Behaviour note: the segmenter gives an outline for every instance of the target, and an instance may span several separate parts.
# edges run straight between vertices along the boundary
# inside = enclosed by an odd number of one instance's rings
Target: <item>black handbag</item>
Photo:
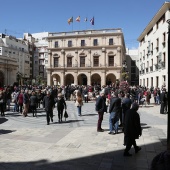
[[[68,118],[68,114],[66,110],[65,109],[64,116],[66,118]]]

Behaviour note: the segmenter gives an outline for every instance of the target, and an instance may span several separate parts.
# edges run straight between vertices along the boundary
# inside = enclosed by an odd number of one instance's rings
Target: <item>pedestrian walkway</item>
[[[72,101],[67,101],[67,109],[69,117],[67,120],[62,123],[58,123],[57,112],[56,107],[54,110],[54,122],[49,125],[46,125],[46,119],[44,110],[40,109],[37,118],[32,116],[29,112],[28,117],[23,117],[20,113],[7,112],[5,118],[0,118],[0,147],[1,145],[0,154],[0,170],[87,170],[149,170],[150,164],[154,156],[163,151],[166,150],[167,128],[167,115],[163,115],[159,114],[160,106],[146,107],[139,108],[139,112],[143,129],[143,135],[137,140],[137,144],[142,147],[142,150],[136,155],[133,148],[129,151],[134,155],[131,157],[124,157],[123,152],[125,148],[123,144],[124,136],[120,128],[119,134],[113,135],[108,135],[109,127],[109,113],[105,113],[102,127],[106,131],[102,132],[97,132],[97,124],[98,116],[95,110],[94,102],[86,103],[85,102],[82,108],[82,115],[80,118],[77,114],[77,109]]]

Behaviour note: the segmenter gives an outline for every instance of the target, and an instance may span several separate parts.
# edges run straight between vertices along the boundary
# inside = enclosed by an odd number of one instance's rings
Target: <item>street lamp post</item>
[[[167,150],[170,150],[170,121],[169,110],[167,116],[168,116],[167,129]],[[168,26],[168,69],[170,65],[170,19],[167,20]],[[170,95],[169,96],[170,89],[169,91],[170,87],[170,80],[168,77],[168,100]]]

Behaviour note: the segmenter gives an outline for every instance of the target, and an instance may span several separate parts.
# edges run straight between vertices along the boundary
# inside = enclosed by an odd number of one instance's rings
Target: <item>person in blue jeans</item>
[[[117,112],[112,112],[110,113],[109,122],[109,127],[110,131],[109,134],[117,134],[118,132],[119,118],[117,114],[115,113]]]
[[[121,112],[121,100],[118,96],[118,93],[114,92],[113,91],[112,96],[110,101],[109,114],[110,112],[109,123],[109,134],[117,134],[118,132],[119,115]]]

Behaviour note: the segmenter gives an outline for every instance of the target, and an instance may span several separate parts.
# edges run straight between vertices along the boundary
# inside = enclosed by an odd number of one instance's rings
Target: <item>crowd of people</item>
[[[12,112],[17,112],[21,113],[25,117],[27,117],[28,113],[32,113],[33,117],[37,117],[37,109],[40,108],[44,109],[46,113],[46,120],[48,126],[53,120],[53,110],[55,106],[57,108],[58,116],[58,121],[60,124],[63,120],[63,115],[64,109],[66,112],[67,106],[66,101],[73,101],[77,109],[77,115],[80,116],[82,115],[82,108],[83,104],[92,101],[95,103],[95,108],[98,115],[97,132],[103,132],[102,125],[103,117],[105,112],[110,112],[109,123],[109,134],[112,135],[118,134],[118,132],[120,126],[125,135],[124,142],[126,146],[124,156],[130,156],[132,155],[128,152],[133,144],[136,153],[142,149],[136,145],[135,139],[141,136],[142,132],[140,124],[140,118],[137,112],[139,105],[149,105],[151,97],[154,97],[154,105],[160,105],[160,114],[164,114],[168,112],[168,94],[165,87],[161,88],[149,88],[138,86],[130,87],[125,83],[123,87],[116,85],[106,85],[102,86],[98,85],[90,86],[85,85],[51,86],[12,86],[8,86],[0,90],[0,106],[1,116],[5,116],[5,112],[10,110],[11,102],[15,103]]]

